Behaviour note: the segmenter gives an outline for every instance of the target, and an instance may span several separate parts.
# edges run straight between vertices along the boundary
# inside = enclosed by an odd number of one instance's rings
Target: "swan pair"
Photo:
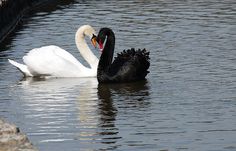
[[[89,64],[90,68],[86,67],[79,62],[73,55],[57,46],[46,46],[38,48],[33,49],[26,54],[23,58],[25,64],[21,64],[9,59],[9,62],[16,67],[26,76],[32,76],[30,77],[39,76],[66,77],[93,77],[97,76],[98,82],[100,83],[129,82],[141,80],[145,79],[145,76],[149,73],[148,69],[150,64],[149,59],[149,53],[145,49],[137,51],[133,49],[125,50],[116,57],[112,63],[115,41],[115,36],[113,31],[108,28],[101,28],[97,37],[95,31],[90,25],[82,25],[77,31],[75,35],[75,41],[76,45],[80,52],[82,56]],[[85,41],[85,36],[89,36],[94,47],[96,47],[97,42],[102,53],[99,61],[89,48]]]

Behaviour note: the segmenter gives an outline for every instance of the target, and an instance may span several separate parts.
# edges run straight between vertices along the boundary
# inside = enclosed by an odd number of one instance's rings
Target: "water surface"
[[[147,0],[119,1],[83,1],[75,0],[46,7],[37,10],[31,13],[24,18],[20,27],[0,47],[0,116],[16,124],[25,132],[40,151],[46,151],[55,150],[59,151],[98,150],[170,150],[194,150],[223,151],[236,150],[236,51],[236,2],[232,0],[220,1],[216,0],[196,1]],[[6,61],[8,57],[20,62],[23,55],[33,48],[54,44],[69,51],[85,64],[77,50],[74,41],[74,34],[78,27],[85,24],[91,24],[97,31],[102,27],[109,27],[113,29],[116,35],[116,53],[130,47],[141,48],[149,49],[151,60],[150,73],[145,81],[126,84],[118,84],[98,85],[96,78],[81,78],[22,79],[22,75]],[[98,57],[100,52],[91,47]]]

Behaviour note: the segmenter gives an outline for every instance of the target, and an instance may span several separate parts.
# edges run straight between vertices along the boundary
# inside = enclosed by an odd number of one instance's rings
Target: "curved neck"
[[[76,33],[75,38],[75,42],[78,49],[82,57],[87,61],[91,68],[97,68],[98,63],[98,59],[93,53],[88,46],[85,40],[85,36],[84,33],[79,30]]]
[[[99,61],[99,70],[104,70],[111,65],[113,57],[114,50],[115,44],[115,36],[112,30],[106,30],[104,33],[105,36],[106,34],[106,43],[103,50],[102,54]]]

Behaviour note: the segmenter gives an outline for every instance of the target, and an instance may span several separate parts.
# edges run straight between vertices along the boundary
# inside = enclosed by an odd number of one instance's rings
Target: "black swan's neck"
[[[102,53],[99,61],[98,70],[102,71],[106,70],[109,66],[110,65],[111,65],[113,57],[115,44],[115,36],[112,30],[111,30],[107,28],[103,28],[105,29],[101,32],[106,36],[106,42]]]

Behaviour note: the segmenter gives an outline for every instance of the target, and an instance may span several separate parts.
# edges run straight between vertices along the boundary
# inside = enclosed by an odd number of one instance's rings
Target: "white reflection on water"
[[[13,89],[14,95],[19,98],[20,101],[16,103],[20,106],[18,113],[22,114],[25,116],[23,120],[27,122],[26,127],[30,127],[31,131],[33,132],[28,135],[47,135],[48,140],[42,140],[41,143],[46,142],[58,142],[57,140],[63,141],[73,140],[78,138],[82,139],[89,136],[95,133],[87,130],[96,129],[97,123],[97,113],[96,115],[98,97],[97,96],[97,87],[98,83],[96,78],[63,78],[55,79],[57,78],[46,79],[32,78],[28,78],[21,81]]]

